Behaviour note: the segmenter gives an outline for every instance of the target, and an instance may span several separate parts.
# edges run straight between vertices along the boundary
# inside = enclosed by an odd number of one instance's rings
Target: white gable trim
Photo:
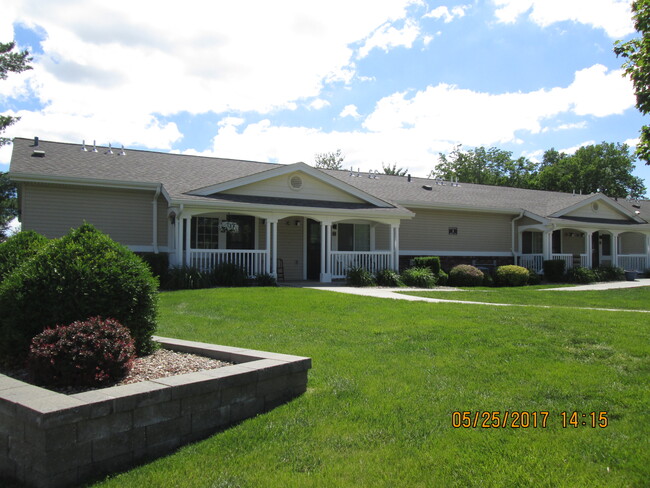
[[[580,208],[590,205],[594,202],[601,202],[612,207],[617,211],[635,221],[638,223],[644,223],[644,220],[637,216],[621,205],[600,193],[597,193],[592,196],[584,200],[583,200],[550,215],[548,217],[562,217]]]
[[[263,181],[275,177],[289,174],[298,171],[302,172],[355,197],[378,207],[385,208],[395,208],[395,206],[354,187],[338,179],[324,173],[304,163],[296,163],[288,165],[281,165],[275,168],[232,180],[218,184],[208,186],[190,191],[187,194],[201,196],[209,196],[214,194],[246,185]]]

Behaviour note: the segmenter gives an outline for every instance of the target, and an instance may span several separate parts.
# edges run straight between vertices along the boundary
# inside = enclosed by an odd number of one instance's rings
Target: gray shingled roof
[[[40,141],[38,149],[45,151],[45,157],[32,157],[34,140],[17,138],[13,142],[13,152],[10,171],[14,174],[35,174],[55,177],[101,179],[123,182],[138,182],[161,183],[173,200],[214,201],[232,201],[232,196],[218,195],[207,197],[187,194],[192,190],[275,169],[277,164],[126,149],[126,156],[119,156],[120,149],[113,149],[114,154],[107,154],[107,147],[97,147],[97,152],[92,152],[92,146],[86,146],[89,151],[83,152],[80,144]],[[517,212],[523,210],[545,217],[587,199],[592,196],[462,183],[458,186],[452,186],[448,181],[441,185],[430,179],[414,178],[409,182],[407,177],[381,175],[377,178],[370,178],[362,173],[360,177],[350,175],[349,171],[326,170],[326,173],[345,183],[376,197],[396,205],[396,210],[402,212],[401,207],[418,206],[464,208],[481,208]],[[638,211],[641,218],[650,221],[650,201],[639,202],[639,208],[633,208],[634,202],[612,200],[613,205],[619,205],[631,212]],[[287,205],[284,198],[275,202],[250,202]],[[431,186],[431,190],[423,189],[425,185]]]

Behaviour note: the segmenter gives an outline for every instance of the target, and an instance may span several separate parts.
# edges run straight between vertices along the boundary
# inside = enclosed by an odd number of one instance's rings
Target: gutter
[[[520,219],[524,216],[524,210],[521,210],[520,214],[516,217],[511,220],[511,251],[516,264],[516,258],[517,254],[515,250],[515,221],[519,220]]]
[[[153,223],[152,227],[153,231],[153,242],[152,240],[153,245],[154,253],[157,254],[159,253],[157,231],[158,233],[158,225],[157,221],[158,215],[157,206],[158,198],[161,192],[162,184],[159,184],[156,189],[153,199],[152,204],[152,211]]]

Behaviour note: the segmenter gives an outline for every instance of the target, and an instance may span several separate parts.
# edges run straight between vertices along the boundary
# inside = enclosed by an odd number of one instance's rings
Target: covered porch
[[[397,270],[399,251],[399,219],[381,219],[353,218],[349,215],[323,215],[308,213],[291,215],[258,211],[207,211],[199,209],[170,209],[170,242],[174,243],[170,261],[173,266],[189,266],[208,272],[223,263],[231,263],[243,267],[251,277],[263,274],[269,274],[281,280],[311,280],[325,283],[344,278],[350,267],[362,267],[373,273],[386,269]]]
[[[623,228],[588,228],[567,226],[553,229],[523,228],[519,229],[519,248],[516,264],[542,273],[544,260],[561,260],[565,262],[565,269],[576,267],[595,268],[601,266],[617,266],[625,270],[644,271],[650,267],[650,232],[629,231]]]

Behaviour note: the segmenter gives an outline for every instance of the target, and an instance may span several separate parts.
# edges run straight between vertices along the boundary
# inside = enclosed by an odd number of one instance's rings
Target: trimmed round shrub
[[[484,273],[472,265],[456,265],[449,273],[449,284],[452,286],[465,286],[470,287],[483,285],[484,281]]]
[[[379,286],[390,287],[400,287],[404,285],[398,273],[390,269],[385,269],[377,273],[376,278],[376,282]]]
[[[437,277],[437,285],[440,286],[445,286],[448,282],[449,275],[443,270],[442,269],[438,272]]]
[[[498,266],[495,272],[495,283],[499,286],[513,287],[518,286],[524,286],[528,283],[529,275],[528,269],[520,266],[512,265]]]
[[[165,275],[164,280],[161,284],[161,288],[168,290],[195,289],[208,288],[213,285],[213,277],[211,273],[202,271],[195,267],[183,266],[169,268]]]
[[[135,355],[134,341],[127,328],[112,318],[93,317],[83,321],[76,321],[69,325],[46,329],[32,339],[27,364],[30,375],[36,383],[47,386],[68,387],[96,387],[110,385],[124,378],[131,369]]]
[[[595,273],[590,269],[578,266],[570,269],[569,270],[566,275],[567,282],[573,283],[586,284],[595,282],[597,279]]]
[[[254,281],[257,286],[268,287],[273,287],[277,286],[277,280],[273,275],[265,273],[261,273],[263,274],[256,275]]]
[[[543,260],[543,269],[544,277],[547,281],[555,283],[561,282],[564,278],[566,264],[564,260]]]
[[[215,286],[230,287],[242,287],[246,285],[248,276],[246,269],[243,267],[233,263],[224,262],[216,266],[215,267],[212,274],[212,281]]]
[[[432,273],[430,268],[414,267],[402,271],[401,278],[404,284],[411,287],[424,288],[431,288],[435,287],[437,283],[436,276]]]
[[[536,271],[532,269],[528,269],[529,276],[528,277],[528,284],[531,285],[539,285],[541,282],[541,277]]]
[[[623,268],[610,266],[600,266],[593,270],[596,276],[597,281],[625,281],[625,272]]]
[[[0,338],[0,356],[19,361],[27,356],[31,339],[45,329],[95,316],[112,317],[129,329],[139,355],[151,353],[156,346],[152,338],[156,325],[157,299],[157,281],[146,264],[127,248],[115,242],[89,224],[85,224],[60,239],[54,240],[40,252],[9,275],[0,285]]]
[[[427,267],[431,270],[434,275],[437,275],[441,270],[440,258],[436,256],[428,256],[426,257],[415,257],[413,261],[415,267],[424,268],[422,267]]]
[[[23,231],[14,235],[1,244],[0,242],[0,282],[16,268],[37,254],[40,250],[46,246],[49,241],[47,238],[33,231]]]
[[[373,276],[370,272],[365,269],[361,267],[352,267],[347,270],[346,277],[346,283],[351,286],[358,287],[366,287],[375,285],[375,280]]]

